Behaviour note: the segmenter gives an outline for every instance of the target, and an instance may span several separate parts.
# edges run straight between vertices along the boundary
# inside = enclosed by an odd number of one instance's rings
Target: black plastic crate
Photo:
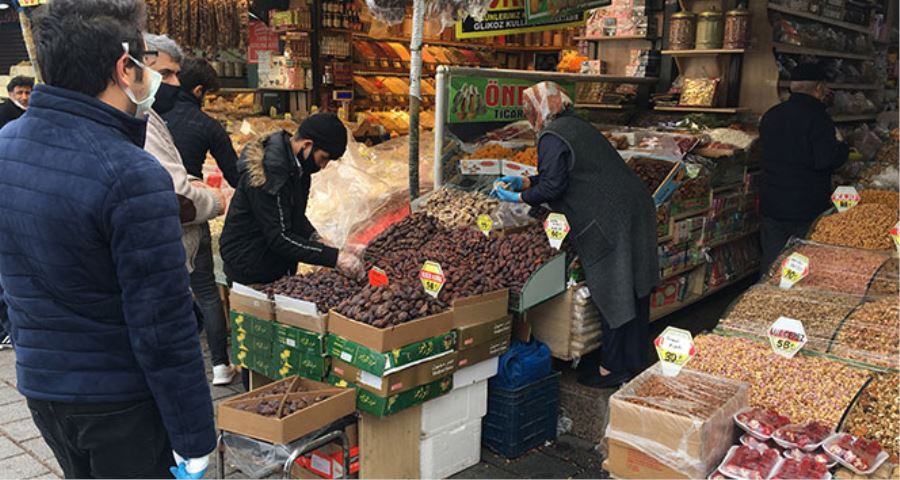
[[[482,441],[488,448],[508,458],[515,458],[547,441],[556,438],[559,407],[559,386],[560,372],[555,372],[545,378],[514,390],[510,390],[489,386],[488,411],[483,420]]]

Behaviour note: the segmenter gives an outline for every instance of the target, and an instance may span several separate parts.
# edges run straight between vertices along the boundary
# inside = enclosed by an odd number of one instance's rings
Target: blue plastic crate
[[[557,422],[559,407],[559,386],[560,372],[555,372],[547,377],[515,390],[507,390],[490,385],[488,399],[488,411],[483,420],[482,441],[488,448],[508,458],[515,458],[547,441],[556,438]]]

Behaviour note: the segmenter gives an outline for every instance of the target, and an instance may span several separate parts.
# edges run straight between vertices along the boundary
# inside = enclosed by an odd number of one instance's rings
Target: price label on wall
[[[493,222],[489,215],[483,214],[478,216],[476,221],[479,229],[486,237],[488,237],[493,226]]]
[[[436,262],[430,261],[426,261],[420,271],[419,277],[426,292],[427,293],[436,299],[445,282],[444,274],[440,265]]]
[[[544,228],[550,244],[554,248],[559,250],[563,241],[571,229],[565,215],[561,213],[550,213],[544,223]]]
[[[857,190],[851,186],[840,186],[836,188],[831,197],[833,203],[839,212],[843,212],[855,206],[859,203],[861,198]]]
[[[808,275],[809,271],[809,258],[803,255],[795,252],[785,259],[782,264],[782,271],[780,285],[781,288],[786,289],[790,288]]]
[[[777,354],[787,358],[793,358],[799,350],[808,342],[802,322],[798,320],[785,317],[779,317],[768,330],[767,335],[774,352]]]
[[[691,333],[689,331],[673,327],[667,327],[660,336],[655,339],[654,344],[661,363],[663,376],[676,376],[688,361],[696,354],[696,350]]]

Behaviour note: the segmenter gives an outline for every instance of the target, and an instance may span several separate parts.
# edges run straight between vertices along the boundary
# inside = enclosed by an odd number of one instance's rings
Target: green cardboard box
[[[248,364],[248,368],[253,371],[263,375],[269,378],[276,378],[277,370],[274,366],[271,355],[269,354],[259,355],[252,351],[249,356],[250,360]]]
[[[284,348],[277,351],[273,352],[273,367],[278,371],[278,378],[282,378],[295,375],[315,380],[320,380],[326,377],[329,372],[330,364],[329,359],[322,354],[317,354],[313,352],[307,352]]]
[[[230,315],[234,329],[243,329],[247,334],[263,338],[272,338],[274,335],[274,322],[269,320],[262,320],[252,315],[231,310]]]
[[[231,328],[232,332],[241,331],[246,333],[249,331],[250,319],[249,321],[250,316],[231,310],[230,312]]]
[[[445,394],[452,390],[452,375],[431,383],[388,397],[381,397],[365,390],[357,388],[357,410],[381,417],[387,416]],[[340,387],[356,387],[353,384],[330,374],[327,382]]]
[[[262,357],[271,356],[273,349],[273,343],[271,338],[262,338],[252,335],[247,337],[248,341],[246,342],[249,349],[254,355],[258,355]]]
[[[327,348],[326,353],[330,356],[341,360],[364,371],[382,377],[386,371],[455,349],[457,342],[457,331],[450,332],[391,351],[382,353],[332,334],[328,334]]]
[[[291,326],[275,323],[274,327],[276,342],[289,348],[314,352],[321,354],[325,352],[325,334],[314,332]]]
[[[243,368],[249,368],[250,360],[250,356],[249,351],[246,347],[242,346],[234,346],[233,344],[231,351],[231,361],[233,365],[241,366]]]

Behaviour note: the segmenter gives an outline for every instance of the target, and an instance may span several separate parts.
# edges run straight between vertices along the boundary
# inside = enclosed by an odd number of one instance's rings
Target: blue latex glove
[[[496,188],[491,192],[491,196],[493,196],[504,202],[517,203],[521,202],[521,194],[514,192],[501,188]]]
[[[170,472],[175,479],[201,479],[207,471],[209,462],[207,457],[186,459],[175,453],[175,458],[177,465],[169,468]]]
[[[523,177],[519,176],[505,176],[497,180],[497,182],[501,182],[508,185],[512,191],[521,191],[523,187]]]

